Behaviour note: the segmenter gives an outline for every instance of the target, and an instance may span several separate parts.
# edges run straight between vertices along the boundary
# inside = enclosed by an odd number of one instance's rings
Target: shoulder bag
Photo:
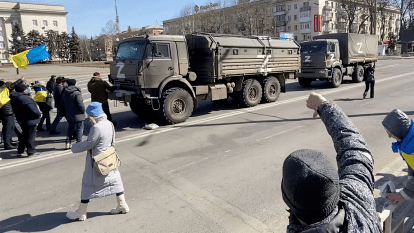
[[[121,161],[118,156],[114,147],[114,140],[115,134],[114,127],[111,122],[111,124],[113,129],[113,134],[111,146],[104,152],[93,157],[92,156],[92,150],[90,150],[90,154],[92,158],[94,161],[94,166],[97,171],[102,175],[107,175],[114,170],[121,166]]]

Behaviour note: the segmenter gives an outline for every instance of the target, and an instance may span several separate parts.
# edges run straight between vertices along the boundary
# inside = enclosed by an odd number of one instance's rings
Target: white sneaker
[[[71,149],[71,143],[66,143],[65,146],[65,150],[67,150]]]
[[[2,160],[1,156],[0,159],[1,160]]]

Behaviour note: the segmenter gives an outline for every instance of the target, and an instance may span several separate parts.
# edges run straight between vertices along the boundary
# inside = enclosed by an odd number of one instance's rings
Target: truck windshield
[[[117,53],[117,59],[142,59],[145,51],[146,41],[133,41],[129,42],[126,42],[119,45]]]
[[[317,43],[312,42],[308,43],[305,43],[301,44],[301,53],[305,54],[310,53],[327,53],[327,47],[326,43]]]

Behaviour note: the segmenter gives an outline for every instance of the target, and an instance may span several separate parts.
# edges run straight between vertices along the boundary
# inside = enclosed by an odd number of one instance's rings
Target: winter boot
[[[82,221],[86,220],[87,217],[86,212],[88,204],[89,203],[80,203],[78,210],[77,210],[74,212],[68,212],[66,216],[68,218],[72,220],[77,220]]]
[[[363,97],[363,99],[365,99],[367,95],[367,92],[364,92]]]
[[[125,213],[129,212],[129,208],[125,200],[125,197],[123,193],[122,195],[118,196],[116,196],[118,204],[117,208],[112,209],[110,213],[113,214],[117,214],[121,213],[125,214]]]

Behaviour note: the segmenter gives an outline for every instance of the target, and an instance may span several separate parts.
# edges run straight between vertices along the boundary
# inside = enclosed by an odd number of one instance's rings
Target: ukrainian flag
[[[46,48],[46,45],[42,45],[20,53],[14,55],[9,58],[12,61],[15,68],[21,68],[26,69],[27,64],[32,64],[49,58],[49,55]]]

